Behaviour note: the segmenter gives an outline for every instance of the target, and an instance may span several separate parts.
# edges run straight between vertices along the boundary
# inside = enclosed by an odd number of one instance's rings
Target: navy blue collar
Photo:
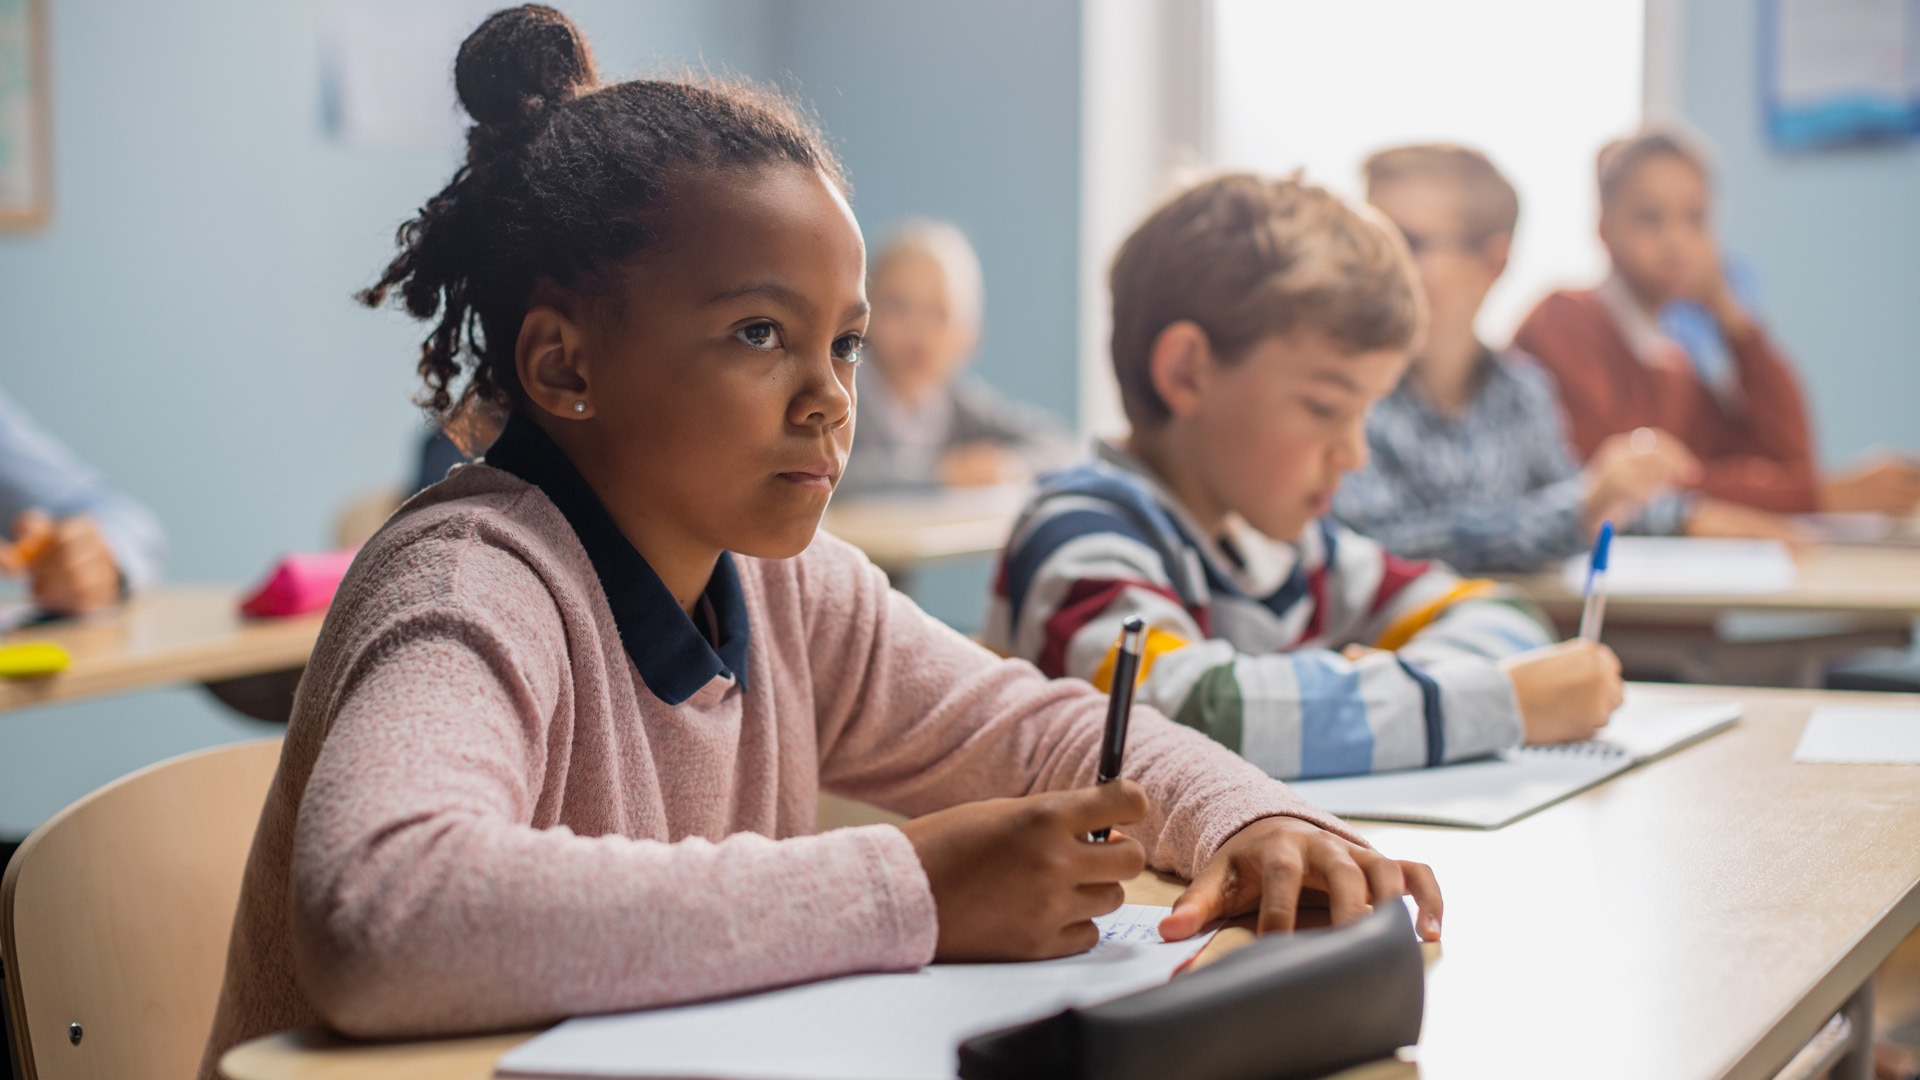
[[[750,630],[748,612],[737,568],[730,552],[722,552],[703,596],[711,614],[717,649],[688,616],[652,568],[626,538],[582,475],[554,441],[534,422],[515,411],[483,460],[540,488],[562,513],[585,549],[606,596],[623,645],[650,692],[670,706],[684,702],[716,676],[732,677],[746,688]]]

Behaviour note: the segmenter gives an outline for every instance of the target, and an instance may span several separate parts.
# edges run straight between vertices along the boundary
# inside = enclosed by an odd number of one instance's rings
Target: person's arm
[[[56,525],[76,518],[90,521],[111,553],[125,590],[134,593],[158,581],[166,554],[165,536],[156,518],[146,507],[111,485],[101,473],[81,461],[72,451],[33,421],[13,400],[0,392],[0,527],[10,533],[22,513],[35,510],[42,512]]]
[[[825,785],[918,816],[901,827],[919,853],[939,910],[939,956],[957,960],[1057,955],[1090,947],[1098,933],[1086,918],[1122,903],[1121,883],[1149,864],[1193,879],[1160,928],[1169,941],[1189,937],[1217,918],[1257,912],[1259,932],[1292,930],[1304,890],[1321,890],[1336,925],[1405,892],[1416,900],[1420,936],[1437,940],[1442,912],[1439,890],[1429,867],[1391,860],[1231,752],[1143,707],[1133,711],[1121,780],[1093,787],[1105,712],[1105,697],[1078,680],[1047,680],[1024,662],[1000,659],[923,614],[846,546],[823,537],[807,555],[805,570],[823,586],[808,592],[808,652],[814,667]],[[1086,844],[1086,831],[1111,824],[1122,826],[1108,844]]]
[[[1704,426],[1723,433],[1710,453],[1702,453],[1703,474],[1698,488],[1709,497],[1778,512],[1809,512],[1819,509],[1818,477],[1804,395],[1794,371],[1757,322],[1742,312],[1716,313],[1737,369],[1740,389],[1740,412],[1730,417],[1712,394],[1700,393],[1697,407],[1712,414]]]
[[[1024,594],[1010,640],[1014,653],[1037,661],[1044,670],[1102,682],[1121,621],[1140,614],[1150,626],[1138,698],[1235,750],[1275,778],[1310,777],[1422,766],[1470,757],[1521,743],[1522,725],[1512,687],[1491,659],[1546,640],[1538,625],[1511,607],[1440,595],[1453,591],[1458,581],[1444,569],[1390,559],[1369,541],[1348,534],[1357,550],[1369,546],[1375,559],[1368,596],[1340,596],[1366,579],[1355,564],[1339,564],[1311,590],[1331,607],[1375,610],[1409,637],[1424,629],[1428,657],[1373,650],[1353,660],[1327,648],[1243,654],[1226,640],[1212,638],[1176,595],[1155,551],[1116,518],[1109,529],[1089,529],[1045,555]],[[1455,606],[1468,609],[1458,626],[1433,618]],[[1444,624],[1456,637],[1435,636]],[[1408,620],[1424,612],[1420,627]]]
[[[858,553],[837,541],[821,537],[804,557],[809,575],[809,648],[821,734],[822,787],[915,817],[972,800],[1069,790],[1095,783],[1107,696],[1082,680],[1049,679],[1025,661],[1001,658],[925,614]],[[1137,709],[1131,721],[1122,774],[1142,785],[1151,805],[1145,817],[1123,830],[1144,844],[1151,866],[1191,878],[1227,839],[1255,820],[1276,816],[1295,817],[1358,843],[1343,825],[1214,742],[1172,723],[1149,707]]]
[[[1405,464],[1386,460],[1377,446],[1367,467],[1344,477],[1332,506],[1337,517],[1351,529],[1378,540],[1392,553],[1409,559],[1438,559],[1469,573],[1532,570],[1580,549],[1584,485],[1576,470],[1572,476],[1547,481],[1529,491],[1500,502],[1452,503],[1442,506],[1420,506],[1409,488],[1392,473]],[[1555,451],[1564,460],[1564,448]]]
[[[550,747],[565,744],[565,685],[571,666],[560,633],[528,635],[524,606],[467,604],[458,614],[436,609],[399,617],[367,635],[351,660],[333,717],[299,806],[291,870],[293,949],[300,986],[329,1025],[363,1038],[527,1027],[566,1017],[694,1000],[855,971],[915,967],[932,957],[936,931],[932,896],[913,848],[899,830],[881,825],[782,841],[744,832],[715,843],[695,837],[671,843],[612,835],[587,836],[553,824],[555,792],[544,784]],[[487,565],[461,573],[494,589],[531,576],[523,567]]]

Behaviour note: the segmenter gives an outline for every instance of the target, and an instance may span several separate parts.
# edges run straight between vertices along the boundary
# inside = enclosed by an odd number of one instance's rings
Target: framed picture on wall
[[[51,174],[48,93],[48,44],[45,0],[0,0],[0,232],[39,227],[49,217],[51,201]]]

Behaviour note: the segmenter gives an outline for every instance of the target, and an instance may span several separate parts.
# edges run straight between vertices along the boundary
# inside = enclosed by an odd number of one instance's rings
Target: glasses
[[[1411,254],[1417,257],[1426,254],[1450,251],[1466,254],[1477,252],[1484,242],[1485,237],[1475,238],[1459,235],[1429,235],[1403,230],[1403,235]]]

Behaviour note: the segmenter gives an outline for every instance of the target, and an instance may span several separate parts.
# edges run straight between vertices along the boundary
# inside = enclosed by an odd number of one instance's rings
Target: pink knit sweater
[[[934,900],[910,842],[891,825],[814,833],[817,795],[822,788],[913,815],[969,800],[1083,786],[1094,779],[1105,698],[1083,682],[1048,680],[1023,661],[1001,660],[916,609],[856,550],[824,534],[793,560],[737,559],[752,629],[746,687],[719,676],[677,707],[653,697],[626,654],[593,566],[567,522],[542,491],[501,470],[474,465],[411,501],[360,553],[334,602],[306,673],[248,863],[204,1077],[235,1043],[321,1020],[353,1036],[416,1036],[529,1026],[568,1016],[684,1001],[863,970],[910,968],[930,961],[937,936]],[[1293,814],[1347,835],[1337,823],[1211,740],[1141,708],[1133,720],[1126,767],[1156,804],[1151,818],[1132,827],[1157,867],[1190,876],[1226,838],[1257,817]]]

